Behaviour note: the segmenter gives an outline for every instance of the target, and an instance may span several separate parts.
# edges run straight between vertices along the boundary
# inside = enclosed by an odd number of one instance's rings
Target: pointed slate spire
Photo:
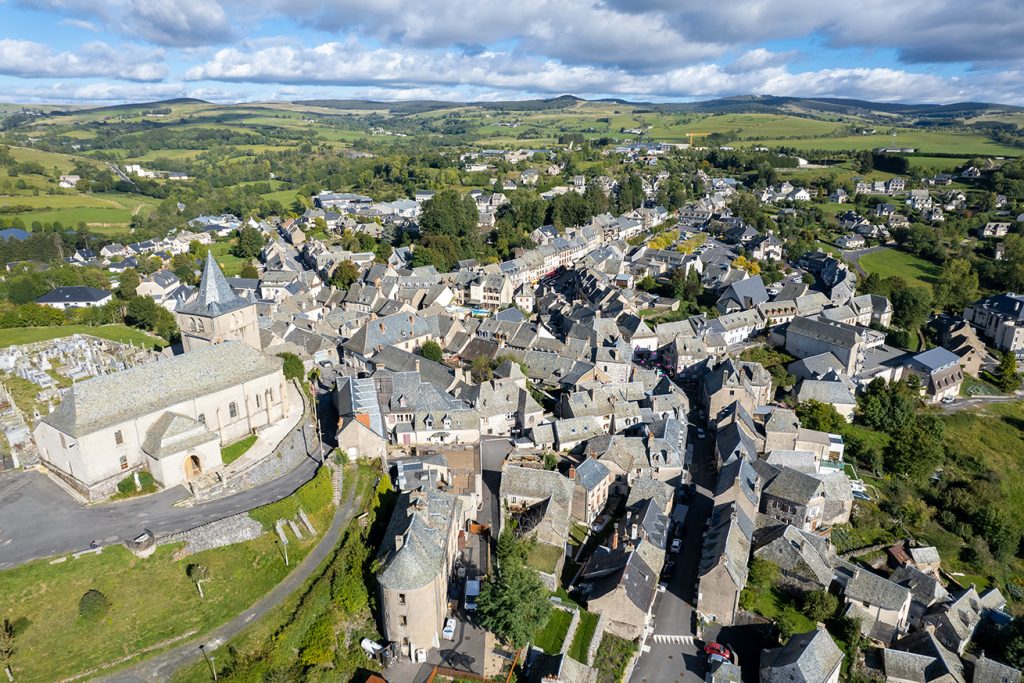
[[[248,303],[234,293],[211,252],[208,251],[198,294],[194,300],[187,303],[181,310],[188,313],[214,316],[244,307]]]

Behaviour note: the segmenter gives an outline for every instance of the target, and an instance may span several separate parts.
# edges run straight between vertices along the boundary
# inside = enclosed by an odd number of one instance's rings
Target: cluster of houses
[[[844,467],[842,437],[806,428],[779,396],[828,404],[852,421],[858,393],[873,381],[917,376],[924,401],[947,401],[958,395],[965,371],[981,366],[985,341],[1024,357],[1024,296],[997,294],[967,308],[960,326],[950,326],[944,346],[913,353],[885,343],[894,310],[883,296],[856,293],[857,278],[843,262],[822,251],[803,255],[786,278],[770,285],[738,260],[783,261],[782,240],[733,216],[727,207],[738,183],[699,172],[704,197],[676,212],[675,243],[659,249],[629,241],[669,221],[669,212],[653,202],[621,217],[605,214],[563,231],[544,225],[530,235],[536,246],[500,263],[459,262],[453,272],[411,266],[414,247],[394,249],[387,260],[332,244],[329,233],[364,232],[378,239],[387,226],[413,224],[429,192],[391,203],[352,193],[322,192],[301,218],[252,224],[270,237],[260,256],[259,279],[226,278],[208,257],[200,287],[188,287],[166,269],[146,278],[137,290],[176,313],[187,354],[148,370],[132,369],[78,391],[36,429],[42,457],[87,495],[103,497],[121,474],[147,466],[163,484],[188,481],[216,464],[215,446],[245,432],[244,421],[264,428],[287,416],[286,388],[273,353],[296,353],[332,395],[338,418],[338,446],[351,455],[380,457],[392,465],[400,495],[376,563],[383,634],[408,656],[440,645],[450,597],[474,531],[491,508],[502,511],[487,523],[533,541],[530,563],[553,591],[570,559],[578,569],[571,584],[609,633],[642,642],[651,631],[655,598],[682,528],[676,503],[692,479],[694,436],[713,439],[714,503],[697,562],[699,623],[736,624],[752,558],[770,559],[796,587],[834,591],[870,641],[884,648],[885,674],[893,680],[965,680],[959,657],[977,629],[1006,620],[999,591],[947,590],[933,548],[893,549],[887,570],[854,564],[833,552],[830,529],[849,521],[857,492]],[[821,629],[761,655],[763,681],[836,680],[843,654]],[[81,254],[81,263],[185,251],[190,243],[244,225],[234,216],[193,219],[192,231],[150,244],[105,247],[100,255]],[[677,271],[697,277],[718,312],[649,325],[647,315],[677,311],[680,303],[636,287],[646,277],[665,285]],[[494,436],[515,442],[502,464],[496,505],[489,504],[480,452]],[[786,368],[796,385],[783,388],[761,364],[742,359],[747,347],[774,346],[793,358]],[[850,211],[839,218],[851,233],[843,248],[857,249],[881,227]],[[66,443],[77,440],[117,445],[94,473]],[[481,226],[491,225],[504,193],[473,191]],[[808,201],[809,191],[786,184],[765,190],[763,202]],[[342,263],[354,264],[359,276],[346,290],[330,286],[331,276]],[[612,193],[615,181],[574,176],[563,190],[583,193],[591,182]],[[98,396],[117,390],[138,403],[104,406]],[[856,191],[905,193],[901,178]],[[175,389],[159,401],[140,392],[155,381]],[[949,679],[910,677],[918,667],[948,669]],[[643,179],[650,198],[669,177],[666,172]],[[602,534],[594,550],[583,553],[579,534]],[[189,382],[202,395],[187,406],[181,403]],[[468,165],[496,156],[486,150],[463,160]],[[181,433],[197,452],[173,449]],[[523,150],[512,163],[532,158],[537,150]],[[735,675],[724,662],[718,681]],[[978,669],[1003,666],[982,658]],[[1001,223],[984,227],[997,237]],[[329,236],[310,234],[325,225]]]

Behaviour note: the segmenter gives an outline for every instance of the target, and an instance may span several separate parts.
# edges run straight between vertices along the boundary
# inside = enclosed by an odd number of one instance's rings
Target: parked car
[[[872,501],[871,497],[864,491],[853,490],[853,497],[857,499],[867,501]]]
[[[705,654],[710,657],[719,657],[723,659],[718,661],[731,661],[731,653],[728,648],[716,642],[710,642],[705,645],[703,650]]]
[[[670,548],[670,553],[679,553],[681,549],[682,543],[682,539],[677,538],[672,541]]]
[[[955,402],[955,397],[951,396],[947,396],[942,399],[941,400],[942,403],[947,405],[951,404]]]
[[[454,640],[454,637],[456,625],[456,619],[449,617],[445,620],[442,635],[445,640]]]
[[[467,579],[465,587],[465,598],[464,602],[466,611],[474,611],[476,608],[476,599],[480,593],[480,579]]]
[[[661,579],[664,581],[668,579],[672,574],[675,568],[675,563],[672,561],[667,561],[663,567],[661,573]]]

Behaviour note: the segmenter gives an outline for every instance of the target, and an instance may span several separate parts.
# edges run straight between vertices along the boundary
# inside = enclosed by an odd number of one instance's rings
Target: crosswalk
[[[690,635],[672,635],[656,634],[652,636],[653,643],[664,644],[671,644],[690,645],[694,644],[695,640],[694,636]]]

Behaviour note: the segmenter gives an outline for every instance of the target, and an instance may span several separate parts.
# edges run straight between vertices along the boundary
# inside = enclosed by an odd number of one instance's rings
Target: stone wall
[[[241,513],[182,532],[165,537],[158,540],[159,545],[173,543],[184,542],[185,546],[175,553],[176,560],[198,552],[255,539],[264,533],[262,525],[249,517],[247,513]]]

